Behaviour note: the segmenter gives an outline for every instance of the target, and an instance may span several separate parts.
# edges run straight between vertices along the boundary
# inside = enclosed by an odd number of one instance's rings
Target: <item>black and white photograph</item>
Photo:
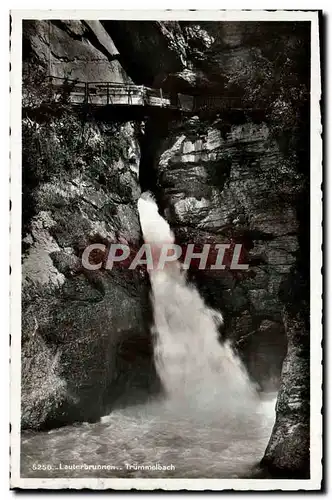
[[[321,220],[322,146],[319,11],[309,11],[28,11],[11,11],[11,487],[20,489],[207,490],[320,490],[322,478],[322,289]]]

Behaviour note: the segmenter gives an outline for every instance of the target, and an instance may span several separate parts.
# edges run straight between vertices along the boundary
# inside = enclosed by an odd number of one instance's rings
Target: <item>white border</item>
[[[10,121],[11,133],[10,144],[11,150],[10,195],[12,203],[12,207],[10,220],[11,228],[10,253],[11,275],[10,285],[11,295],[10,312],[11,354],[10,393],[11,437],[11,486],[16,485],[20,474],[20,416],[21,372],[21,215],[22,211],[21,202],[22,183],[21,178],[21,118],[22,52],[22,21],[14,15],[12,19],[11,46],[11,72],[10,76],[11,96],[10,102],[11,106]]]
[[[320,54],[318,26],[318,17],[311,24],[311,92],[310,115],[311,119],[310,148],[310,267],[310,388],[311,395],[310,400],[310,440],[311,474],[312,479],[320,477],[322,468],[322,417],[321,413],[322,403],[322,323],[322,295],[323,291],[322,276],[322,220],[323,216],[322,203],[322,193],[321,188],[323,179],[322,174],[323,169],[322,162],[322,128],[320,106],[321,91]]]
[[[11,422],[12,426],[11,441],[11,487],[30,489],[34,488],[57,489],[67,488],[76,489],[80,488],[127,490],[133,488],[140,490],[164,489],[169,490],[220,490],[228,489],[257,491],[274,489],[287,491],[320,489],[322,472],[321,464],[322,450],[322,420],[321,413],[322,397],[321,390],[322,378],[321,361],[322,357],[321,340],[322,335],[321,310],[322,277],[321,272],[322,256],[321,252],[322,234],[321,226],[322,214],[321,193],[322,171],[322,154],[321,127],[319,103],[321,93],[318,24],[318,13],[306,11],[225,11],[201,10],[197,11],[175,10],[171,11],[143,10],[138,11],[92,10],[12,10],[11,59],[12,66],[11,81],[11,196],[12,202],[11,225],[11,263],[12,267],[11,288],[12,292],[11,305]],[[311,356],[310,360],[311,372],[311,480],[236,479],[67,479],[63,478],[43,479],[20,478],[20,413],[21,347],[20,343],[21,321],[21,252],[21,80],[22,58],[21,48],[22,30],[22,19],[52,19],[50,18],[83,19],[190,20],[265,21],[311,21],[311,184],[310,188],[311,200],[310,220],[311,224],[311,263]]]
[[[242,10],[200,10],[196,11],[184,10],[160,10],[144,9],[135,11],[131,10],[75,10],[34,10],[29,9],[25,10],[11,10],[12,18],[20,22],[23,19],[73,19],[80,20],[82,19],[91,20],[95,19],[100,20],[115,19],[128,20],[169,20],[232,21],[309,21],[316,22],[318,27],[318,19],[317,12],[301,11],[266,11],[252,10],[248,11]]]

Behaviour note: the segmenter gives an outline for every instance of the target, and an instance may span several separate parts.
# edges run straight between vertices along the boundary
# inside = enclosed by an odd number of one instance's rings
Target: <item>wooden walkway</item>
[[[266,109],[266,102],[263,101],[255,103],[255,107],[251,107],[243,103],[241,97],[238,96],[202,94],[193,96],[179,93],[166,93],[161,89],[155,89],[140,85],[111,82],[85,82],[50,76],[49,80],[54,93],[55,98],[59,98],[67,86],[70,102],[76,105],[89,105],[97,107],[105,107],[110,106],[127,107],[132,106],[136,107],[159,108],[178,110],[183,112],[192,113],[208,110],[217,111],[247,111],[262,110]]]
[[[178,94],[171,95],[167,93],[164,93],[162,89],[154,89],[143,86],[111,82],[83,82],[55,77],[49,77],[52,86],[54,90],[55,96],[61,95],[62,90],[68,87],[70,101],[74,104],[81,105],[87,104],[95,106],[141,106],[178,109],[185,111],[193,111],[194,105],[194,100],[193,96]]]

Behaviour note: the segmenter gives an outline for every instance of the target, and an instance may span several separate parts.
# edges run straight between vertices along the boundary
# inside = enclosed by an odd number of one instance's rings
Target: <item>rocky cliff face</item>
[[[135,377],[135,364],[146,363],[144,356],[140,360],[139,345],[145,339],[148,346],[149,320],[148,285],[145,275],[139,271],[111,270],[89,271],[82,266],[81,253],[90,243],[125,242],[137,247],[140,242],[140,230],[136,205],[140,192],[136,167],[129,161],[133,154],[139,161],[139,151],[133,124],[127,123],[118,126],[87,123],[81,131],[79,121],[72,132],[84,135],[80,150],[78,144],[70,150],[70,170],[65,170],[64,150],[67,136],[62,136],[61,126],[66,127],[66,116],[41,126],[27,118],[24,122],[26,137],[29,131],[44,151],[55,156],[42,158],[47,176],[26,187],[25,198],[30,204],[30,213],[25,225],[23,264],[23,287],[22,400],[22,422],[24,426],[36,427],[77,420],[97,418],[109,403],[116,399],[114,391],[110,400],[106,397],[111,386],[117,383],[121,396],[121,382],[117,378],[123,375],[119,365],[126,362],[126,356],[135,356],[130,376]],[[23,168],[38,171],[30,155],[24,157]],[[43,138],[44,129],[52,128],[53,137]],[[112,133],[112,151],[108,141]],[[146,370],[153,374],[153,365]],[[115,151],[117,133],[119,143]],[[141,384],[148,384],[149,380],[143,380]]]
[[[99,23],[55,23],[37,22],[29,24],[25,32],[26,51],[24,88],[23,149],[23,266],[22,270],[23,326],[22,351],[22,426],[35,428],[98,418],[131,385],[137,386],[137,390],[148,390],[155,381],[149,341],[150,306],[148,300],[149,287],[146,276],[139,271],[111,270],[89,271],[82,266],[81,254],[90,243],[125,242],[136,247],[142,242],[136,204],[141,192],[138,179],[140,156],[139,136],[141,124],[136,121],[97,121],[91,116],[82,116],[64,101],[55,114],[51,102],[41,108],[49,96],[43,78],[50,70],[65,76],[112,80],[120,75],[118,61],[110,62],[109,58],[115,50],[112,41]],[[36,71],[36,58],[40,62]]]
[[[182,30],[178,22],[122,21],[103,21],[103,25],[107,31],[113,38],[121,54],[123,63],[129,74],[133,76],[135,83],[159,87],[159,83],[168,75],[177,71],[181,71],[185,67],[187,58],[186,48],[187,46]]]
[[[284,313],[284,322],[287,333],[288,345],[287,355],[283,363],[281,384],[276,407],[276,421],[272,433],[262,464],[275,474],[281,477],[290,477],[310,478],[310,465],[310,386],[309,327],[307,317],[307,310],[297,312],[296,317],[286,309]]]
[[[308,119],[307,112],[309,27],[303,23],[221,23],[94,21],[28,22],[24,28],[24,96],[27,110],[23,122],[24,229],[23,254],[23,352],[22,413],[24,426],[35,427],[98,417],[131,384],[151,391],[157,384],[151,359],[149,332],[149,286],[145,274],[101,271],[89,273],[80,267],[80,251],[90,242],[126,240],[136,246],[141,239],[136,204],[142,188],[154,191],[162,211],[174,230],[179,243],[242,243],[248,272],[189,271],[208,304],[224,312],[225,324],[221,338],[231,338],[253,378],[263,390],[279,386],[282,361],[287,351],[282,370],[276,422],[263,463],[273,474],[305,476],[308,472],[308,376],[308,320],[308,284],[306,222],[308,203]],[[202,103],[198,116],[176,117],[170,115],[116,119],[115,114],[99,120],[74,113],[65,101],[55,116],[50,107],[40,112],[45,74],[88,81],[128,81],[193,95]],[[211,96],[231,98],[237,109],[223,111],[205,105]]]
[[[23,32],[23,47],[26,64],[32,58],[33,62],[44,67],[47,74],[55,77],[75,79],[82,81],[99,82],[131,82],[130,78],[123,68],[119,59],[119,53],[112,40],[99,21],[62,21],[25,21]]]
[[[296,212],[291,200],[298,175],[285,167],[284,160],[267,124],[247,120],[241,124],[233,125],[220,118],[212,122],[204,122],[194,117],[172,130],[167,139],[167,149],[161,154],[157,167],[159,191],[162,195],[161,203],[181,243],[195,242],[197,244],[242,243],[250,270],[243,272],[232,271],[192,270],[192,277],[211,306],[223,311],[226,324],[224,335],[236,343],[256,381],[266,388],[278,380],[286,347],[286,341],[281,313],[282,307],[278,294],[280,286],[290,272],[295,262],[298,245],[296,234],[298,227]]]

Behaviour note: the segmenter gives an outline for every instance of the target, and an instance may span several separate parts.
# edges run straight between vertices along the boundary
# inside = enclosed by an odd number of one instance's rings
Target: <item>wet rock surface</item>
[[[111,127],[113,147],[117,143],[118,147],[104,154],[100,153],[107,145],[109,128],[107,124],[86,123],[81,131],[86,138],[76,156],[70,150],[71,171],[59,169],[59,162],[67,160],[61,139],[61,124],[57,118],[46,125],[47,130],[53,127],[53,139],[47,138],[47,148],[52,149],[52,139],[60,149],[55,157],[47,160],[48,171],[45,178],[39,177],[38,166],[24,155],[24,166],[34,176],[26,186],[24,197],[30,209],[24,222],[22,285],[23,309],[22,366],[22,426],[35,428],[64,424],[79,420],[94,420],[101,416],[116,398],[114,393],[109,396],[110,386],[118,384],[117,391],[121,393],[129,382],[118,365],[123,357],[119,352],[121,344],[138,337],[149,346],[150,307],[148,298],[149,288],[147,278],[143,271],[120,269],[91,271],[82,267],[82,253],[89,244],[125,241],[136,248],[140,243],[141,235],[136,204],[140,193],[136,168],[131,160],[134,156],[139,163],[139,148],[132,122]],[[134,364],[144,364],[144,372],[141,376],[143,387],[149,390],[149,382],[153,383],[154,370],[150,351],[141,357],[132,341],[131,359],[126,371],[128,376],[137,369]],[[24,124],[43,148],[43,128],[31,121]],[[100,151],[96,161],[91,163],[83,157],[89,150]],[[66,114],[62,119],[63,124],[69,118]],[[81,127],[77,118],[75,124]]]
[[[282,381],[276,405],[276,420],[266,452],[261,465],[280,477],[291,477],[310,478],[310,396],[309,389],[310,385],[309,336],[308,324],[303,319],[306,315],[305,310],[295,316],[285,310],[284,315],[284,321],[286,328],[288,344],[287,354],[283,364],[282,375]]]
[[[197,139],[196,120],[190,119],[172,132],[165,142],[167,149],[161,154],[157,167],[159,190],[164,211],[181,243],[242,243],[245,254],[245,260],[249,265],[248,271],[231,271],[193,270],[191,274],[209,304],[224,313],[226,325],[224,336],[233,340],[241,348],[253,376],[263,386],[274,378],[278,379],[286,347],[285,333],[281,314],[282,306],[279,296],[279,288],[290,272],[296,260],[298,223],[295,209],[289,191],[291,184],[294,197],[296,188],[292,188],[298,177],[297,171],[285,170],[284,160],[266,123],[256,124],[252,122],[229,126],[225,133],[227,124],[221,119],[205,124],[199,121],[200,135]],[[261,369],[259,358],[252,360],[262,347],[263,330],[265,334],[265,347],[270,354],[265,361],[266,371]],[[243,328],[244,314],[251,320]],[[285,183],[287,175],[290,182]]]

